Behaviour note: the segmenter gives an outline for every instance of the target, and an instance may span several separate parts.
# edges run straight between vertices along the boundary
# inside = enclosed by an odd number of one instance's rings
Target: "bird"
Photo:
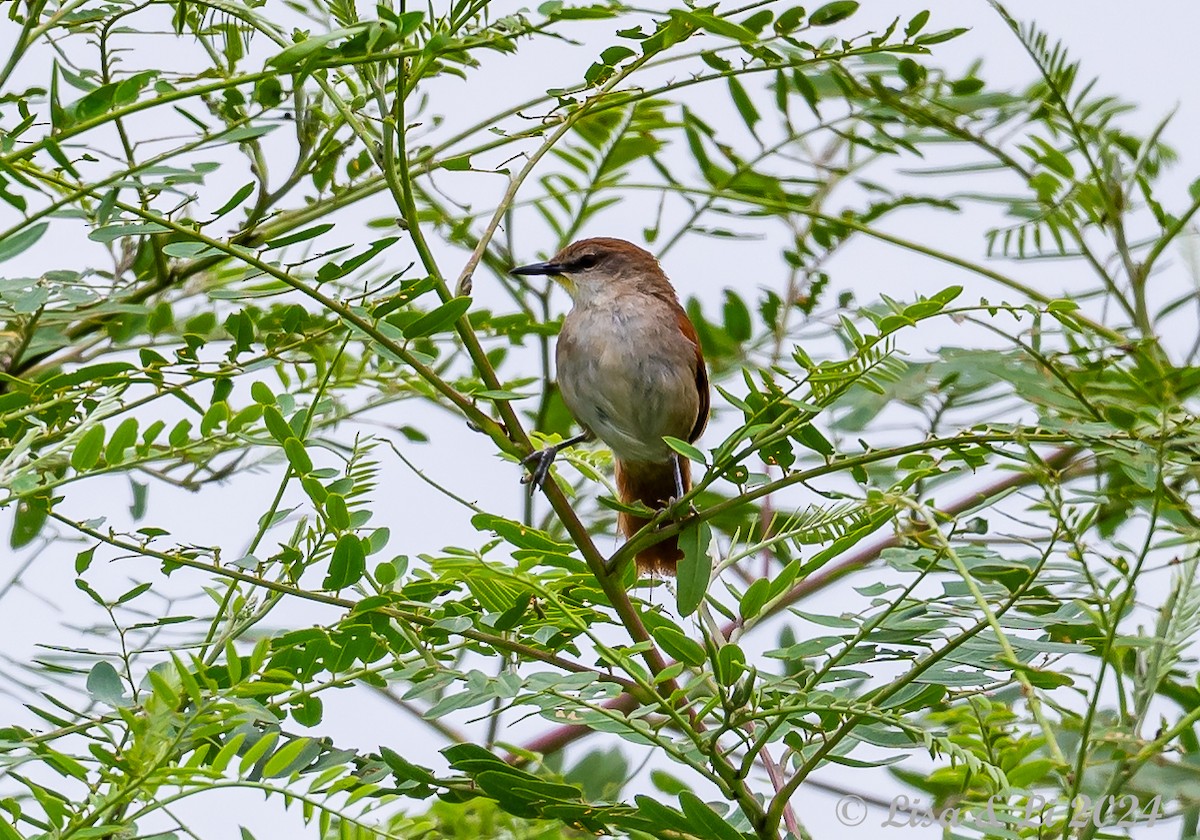
[[[563,401],[583,431],[578,435],[526,457],[530,490],[543,483],[558,450],[597,437],[613,450],[618,497],[625,504],[641,503],[652,509],[671,507],[692,487],[689,462],[664,442],[664,435],[693,442],[701,436],[709,420],[710,402],[708,374],[697,333],[656,257],[645,249],[622,239],[599,237],[572,242],[548,261],[515,267],[512,275],[548,275],[569,291],[573,306],[565,316],[556,346],[557,381]],[[682,553],[674,535],[639,551],[635,559],[639,575],[674,575]],[[650,521],[647,517],[621,511],[618,518],[619,530],[627,540]]]

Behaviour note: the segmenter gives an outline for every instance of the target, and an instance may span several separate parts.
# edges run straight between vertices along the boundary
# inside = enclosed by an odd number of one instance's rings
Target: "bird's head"
[[[548,275],[564,286],[576,302],[586,301],[612,291],[627,288],[650,292],[665,287],[671,288],[656,259],[651,253],[627,241],[613,238],[591,238],[571,243],[548,261],[518,267],[511,270],[513,275]]]

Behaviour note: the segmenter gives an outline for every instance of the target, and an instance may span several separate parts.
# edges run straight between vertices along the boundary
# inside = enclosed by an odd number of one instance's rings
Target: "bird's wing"
[[[683,308],[677,306],[676,311],[677,323],[681,333],[693,344],[695,355],[695,383],[698,395],[698,412],[693,426],[688,436],[688,441],[693,442],[701,436],[708,422],[710,410],[710,390],[705,361],[700,347],[700,343],[694,327]]]

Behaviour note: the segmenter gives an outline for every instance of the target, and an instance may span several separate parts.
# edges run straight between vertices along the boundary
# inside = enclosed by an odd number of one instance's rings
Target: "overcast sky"
[[[1007,7],[1020,19],[1034,18],[1083,62],[1085,76],[1100,75],[1100,88],[1137,103],[1141,110],[1126,121],[1132,129],[1147,133],[1169,110],[1178,109],[1163,137],[1179,152],[1180,162],[1164,180],[1163,198],[1179,206],[1186,200],[1186,188],[1200,170],[1200,157],[1194,140],[1200,127],[1200,103],[1192,73],[1200,22],[1200,4],[1151,0],[1134,4],[1112,0],[1054,3],[1014,0]],[[38,558],[0,602],[0,652],[24,662],[34,654],[33,643],[75,644],[87,599],[68,584],[77,545],[59,544]],[[932,62],[963,69],[975,58],[984,59],[983,78],[999,84],[1021,85],[1034,80],[1035,70],[1002,22],[983,0],[939,0],[923,3],[869,0],[851,22],[855,32],[930,8],[936,28],[971,27],[969,34],[937,48]],[[170,529],[180,542],[243,546],[279,476],[278,469],[239,477],[221,489],[194,495],[168,487],[154,487],[147,522]],[[408,448],[405,453],[420,467],[496,511],[518,516],[517,467],[496,458],[483,440],[431,411],[379,420],[435,426],[434,445]],[[384,453],[375,524],[392,527],[391,552],[414,554],[467,540],[469,512],[420,484],[397,460]],[[881,290],[901,299],[957,283],[967,286],[966,298],[1006,296],[986,282],[909,254],[862,242],[836,257],[828,266],[834,290],[853,290],[860,303],[873,300]],[[782,279],[775,246],[696,239],[670,253],[664,267],[681,292],[714,302],[726,286],[767,285]],[[430,732],[366,692],[344,692],[326,697],[326,719],[319,731],[341,745],[370,749],[399,742],[418,755],[446,745]],[[581,68],[593,61],[594,47],[548,46],[535,60],[498,60],[467,83],[446,81],[438,88],[456,101],[432,103],[431,111],[477,103],[477,114],[494,109],[497,101],[519,101],[519,91],[537,92],[547,84],[545,67],[573,61]],[[297,814],[280,817],[278,802],[263,807],[257,797],[235,795],[224,809],[213,808],[214,799],[197,799],[190,812],[212,837],[232,837],[237,825],[247,825],[260,840],[295,837]],[[987,220],[971,213],[956,218],[917,210],[889,222],[889,229],[973,258],[982,257]],[[129,484],[117,479],[90,481],[69,491],[66,511],[81,518],[105,514],[114,524],[128,521]],[[621,236],[637,241],[654,212],[654,199],[635,196],[585,234]],[[816,837],[852,836],[836,822],[832,797],[805,787],[797,798],[798,811]],[[1054,265],[1019,269],[1048,292],[1076,288],[1086,280],[1079,267]],[[31,272],[46,270],[45,260],[61,261],[76,243],[47,237],[34,252],[3,268]],[[879,791],[902,791],[883,772],[861,773],[825,768],[817,776]],[[1163,299],[1181,294],[1192,280],[1175,254],[1159,278]],[[337,614],[306,602],[279,611],[297,624],[334,621]],[[530,260],[553,245],[548,232],[524,226],[517,244]],[[921,332],[921,343],[907,349],[917,353],[966,340],[948,324],[939,332]],[[20,703],[0,693],[0,727],[10,722],[35,725]],[[206,612],[196,575],[171,582],[199,597],[185,610]],[[29,555],[10,553],[0,568],[0,585]],[[386,213],[386,201],[356,210],[362,220]],[[455,270],[463,257],[445,249],[447,267]],[[12,23],[0,22],[0,44],[11,38]],[[1171,341],[1186,348],[1195,336],[1183,331]],[[904,837],[936,837],[936,832],[910,829]],[[1168,836],[1177,830],[1165,827],[1139,836]],[[0,528],[7,535],[12,515],[3,512]],[[231,191],[217,181],[211,194],[226,196]],[[9,224],[10,207],[0,207],[0,224]],[[109,570],[115,592],[122,570]],[[130,577],[144,577],[148,570],[129,570]],[[233,188],[245,180],[229,175]]]

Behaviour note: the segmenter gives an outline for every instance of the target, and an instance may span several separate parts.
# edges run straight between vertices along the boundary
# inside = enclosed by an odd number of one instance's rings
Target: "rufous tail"
[[[676,492],[673,467],[670,461],[660,463],[646,462],[629,462],[617,460],[615,464],[615,477],[620,500],[626,504],[641,503],[652,509],[663,508]],[[639,576],[657,574],[675,576],[677,563],[683,556],[674,535],[637,552],[636,563]],[[627,540],[649,522],[648,518],[622,512],[618,518],[618,527]],[[685,492],[691,488],[690,463],[679,455],[673,455],[679,462]]]

